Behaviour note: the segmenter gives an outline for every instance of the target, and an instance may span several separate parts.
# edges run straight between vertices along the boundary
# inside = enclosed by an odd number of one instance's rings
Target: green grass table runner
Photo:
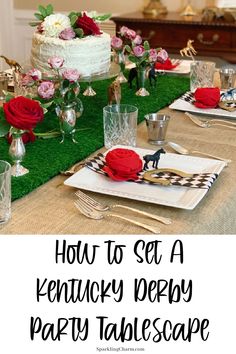
[[[92,97],[84,97],[82,93],[87,84],[81,84],[81,94],[80,98],[84,106],[84,110],[83,115],[77,120],[77,127],[76,138],[79,144],[74,144],[68,137],[63,144],[60,144],[60,137],[47,139],[37,139],[35,142],[26,144],[26,154],[22,165],[29,169],[29,173],[21,177],[12,177],[12,200],[17,199],[27,194],[50,179],[77,162],[84,159],[92,153],[104,145],[103,128],[103,115],[102,111],[103,107],[107,105],[107,89],[112,80],[107,80],[92,83],[97,95]],[[189,89],[189,79],[185,77],[171,76],[165,75],[163,76],[158,76],[156,88],[150,88],[147,82],[147,88],[150,92],[150,96],[144,97],[139,97],[135,95],[136,88],[130,89],[127,84],[122,84],[122,103],[129,103],[138,107],[138,122],[144,121],[144,114],[155,112],[168,105],[175,99],[180,96]],[[44,121],[38,125],[35,131],[42,132],[47,132],[55,128],[59,129],[58,117],[52,112],[48,112],[45,116]],[[8,152],[9,146],[5,138],[0,138],[0,159],[11,162]],[[1,108],[0,117],[4,116]]]

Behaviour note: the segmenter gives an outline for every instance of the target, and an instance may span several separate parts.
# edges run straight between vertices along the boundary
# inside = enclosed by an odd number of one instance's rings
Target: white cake
[[[58,56],[64,58],[64,68],[76,68],[82,76],[87,76],[104,73],[109,71],[111,50],[110,41],[110,35],[105,33],[96,36],[92,35],[81,38],[76,38],[69,40],[64,40],[59,38],[49,37],[37,32],[33,33],[31,56],[31,62],[32,66],[44,72],[48,72],[49,70],[48,59],[53,56]]]

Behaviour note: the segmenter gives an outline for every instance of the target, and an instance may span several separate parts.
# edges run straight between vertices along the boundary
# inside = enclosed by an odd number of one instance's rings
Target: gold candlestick
[[[179,14],[182,16],[193,16],[197,14],[196,11],[195,12],[191,5],[191,3],[189,0],[186,6],[182,12]]]
[[[148,15],[159,16],[157,15],[167,14],[167,9],[163,4],[162,5],[160,0],[150,0],[149,4],[144,8],[143,13]]]

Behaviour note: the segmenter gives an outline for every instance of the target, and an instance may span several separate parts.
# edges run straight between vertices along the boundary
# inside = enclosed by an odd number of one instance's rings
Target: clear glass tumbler
[[[6,222],[10,219],[11,213],[11,166],[8,162],[1,160],[0,161],[0,224],[2,224]]]
[[[192,61],[190,65],[190,88],[191,92],[196,92],[194,91],[198,88],[208,87],[212,87],[215,85],[214,84],[215,62],[199,61]]]
[[[103,108],[103,114],[104,136],[104,146],[108,149],[116,145],[136,146],[137,123],[138,111],[138,107],[127,104],[115,104]]]

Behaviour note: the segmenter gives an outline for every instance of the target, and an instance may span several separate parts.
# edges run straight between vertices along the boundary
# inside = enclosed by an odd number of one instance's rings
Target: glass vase
[[[24,144],[22,138],[24,131],[20,130],[17,132],[12,133],[12,141],[9,150],[9,154],[11,158],[14,163],[12,167],[11,168],[11,175],[15,177],[19,177],[24,175],[28,173],[30,171],[29,170],[22,166],[21,163],[24,157],[26,152]]]
[[[64,142],[66,136],[72,137],[71,138],[74,143],[78,143],[76,139],[75,138],[75,134],[76,130],[75,127],[76,123],[76,119],[80,117],[82,114],[83,110],[83,106],[81,101],[77,99],[77,102],[73,102],[68,104],[64,104],[59,107],[58,105],[56,108],[56,113],[59,119],[59,123],[60,129],[62,135],[62,139],[60,143]]]
[[[137,96],[148,96],[150,95],[148,91],[147,91],[145,87],[146,77],[146,68],[144,67],[137,67],[138,83],[139,88],[137,92],[136,93]]]
[[[116,80],[120,82],[121,83],[126,83],[128,81],[124,75],[125,65],[125,56],[123,52],[119,53],[114,53],[114,62],[120,66],[120,71],[118,75]]]

